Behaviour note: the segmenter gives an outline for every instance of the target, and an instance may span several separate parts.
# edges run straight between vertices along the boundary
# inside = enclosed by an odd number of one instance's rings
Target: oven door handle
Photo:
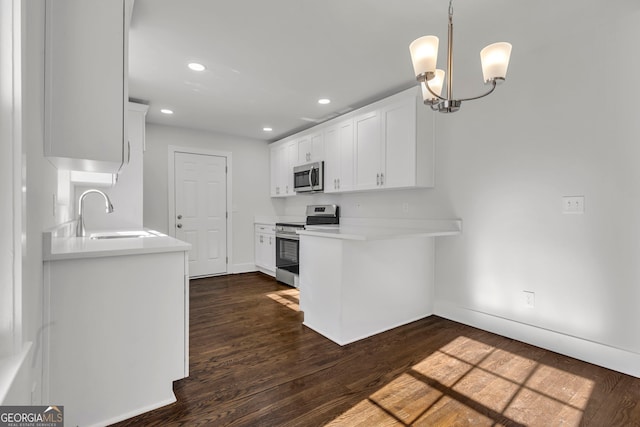
[[[297,241],[300,239],[298,235],[297,234],[293,235],[289,234],[280,234],[276,233],[276,239],[291,240]]]

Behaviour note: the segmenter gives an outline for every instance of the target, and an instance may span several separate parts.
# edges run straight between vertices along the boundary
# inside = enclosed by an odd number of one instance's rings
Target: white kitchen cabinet
[[[271,197],[283,197],[295,195],[293,184],[293,166],[297,163],[298,155],[298,146],[296,140],[287,140],[271,146],[270,156],[271,166]]]
[[[298,153],[297,164],[302,164],[319,161],[324,159],[324,136],[322,130],[318,130],[313,132],[302,135],[298,140]]]
[[[434,238],[390,235],[370,239],[356,232],[349,237],[334,233],[300,234],[300,306],[304,313],[303,324],[340,345],[345,345],[433,314]]]
[[[325,192],[330,193],[344,191],[349,191],[353,189],[354,173],[354,142],[353,119],[347,119],[326,129],[324,134],[325,144]]]
[[[355,180],[354,187],[358,190],[365,190],[380,187],[380,175],[383,168],[383,161],[382,156],[384,151],[382,145],[380,127],[380,113],[376,110],[372,110],[359,115],[354,118],[354,131],[355,167]]]
[[[64,402],[65,420],[68,425],[107,425],[176,401],[172,382],[188,376],[189,285],[188,276],[188,245],[165,236],[159,237],[95,240],[73,237],[49,239],[50,253],[44,255],[44,321],[43,402]]]
[[[270,197],[279,197],[280,175],[280,154],[279,150],[281,145],[274,144],[270,146]]]
[[[275,277],[275,224],[255,224],[255,263],[258,270],[264,273]]]
[[[128,76],[128,28],[133,4],[132,0],[45,0],[46,27],[45,56],[45,154],[60,169],[116,173],[128,159],[127,128]]]
[[[327,122],[272,146],[271,197],[293,195],[283,183],[284,178],[273,172],[285,170],[284,159],[287,155],[279,152],[285,148],[280,144],[295,144],[297,152],[294,156],[298,163],[321,160],[325,161],[324,192],[364,191],[382,189],[426,187],[434,187],[435,113],[423,106],[418,87],[414,87]],[[289,168],[288,177],[293,176]]]
[[[384,161],[381,170],[380,186],[388,188],[416,186],[416,159],[417,142],[416,137],[416,101],[410,96],[385,106],[380,110],[381,126],[382,154]],[[427,112],[430,116],[433,112]]]
[[[416,89],[413,88],[382,100],[368,107],[369,110],[355,117],[354,121],[355,133],[355,189],[362,190],[392,188],[430,187],[434,185],[434,116],[431,111],[417,110],[417,104],[421,103]]]

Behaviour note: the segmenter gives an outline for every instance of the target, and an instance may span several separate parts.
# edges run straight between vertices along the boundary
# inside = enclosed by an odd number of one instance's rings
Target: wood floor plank
[[[640,380],[516,341],[433,316],[346,346],[341,347],[302,325],[303,315],[298,309],[297,291],[259,273],[244,274],[193,280],[190,286],[190,376],[173,384],[178,402],[122,422],[118,426],[311,426],[524,426],[572,425],[615,426],[640,425]]]

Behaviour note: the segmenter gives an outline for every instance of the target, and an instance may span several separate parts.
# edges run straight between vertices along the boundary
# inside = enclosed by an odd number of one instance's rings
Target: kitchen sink
[[[151,231],[138,230],[136,231],[117,231],[96,233],[92,233],[90,236],[91,239],[111,239],[134,238],[141,238],[162,236],[159,233]]]

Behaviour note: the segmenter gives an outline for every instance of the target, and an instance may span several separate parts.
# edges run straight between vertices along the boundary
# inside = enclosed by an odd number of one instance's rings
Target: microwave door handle
[[[313,179],[312,177],[315,170],[314,168],[311,168],[309,174],[309,185],[311,189],[312,191],[313,189]]]

